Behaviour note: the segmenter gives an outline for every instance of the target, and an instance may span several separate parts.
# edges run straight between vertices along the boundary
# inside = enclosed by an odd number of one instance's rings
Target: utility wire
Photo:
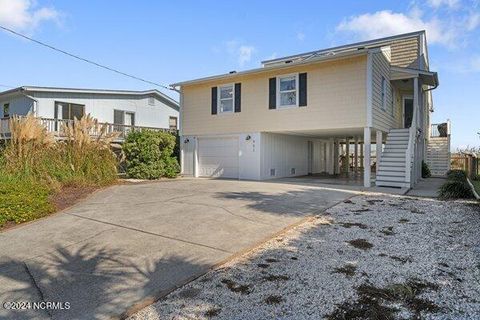
[[[79,60],[93,65],[124,76],[140,81],[153,85],[166,89],[171,90],[175,90],[168,86],[160,84],[126,73],[110,67],[98,63],[68,52],[50,45],[38,40],[32,38],[1,25],[0,24],[0,29],[4,29],[3,30],[38,44],[48,48],[66,55]]]

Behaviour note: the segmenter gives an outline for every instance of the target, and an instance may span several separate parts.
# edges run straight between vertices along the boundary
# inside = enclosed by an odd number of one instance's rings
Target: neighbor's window
[[[171,130],[175,130],[177,129],[177,125],[178,121],[177,117],[170,117],[169,120],[169,127]]]
[[[55,102],[55,106],[54,115],[55,119],[61,119],[68,120],[81,119],[85,114],[85,107],[84,105],[68,103],[60,102]]]
[[[10,112],[9,107],[10,107],[9,103],[7,103],[3,105],[3,117],[7,118],[8,117],[10,116]]]
[[[292,75],[290,76],[279,77],[278,80],[278,105],[280,107],[293,107],[298,106],[298,79],[297,75]]]
[[[229,84],[231,85],[220,86],[219,89],[218,98],[219,112],[222,113],[228,113],[233,112],[234,108],[234,88],[233,84]]]
[[[381,86],[382,84],[381,93],[381,108],[384,110],[386,110],[386,98],[387,84],[386,80],[382,75],[382,81]]]

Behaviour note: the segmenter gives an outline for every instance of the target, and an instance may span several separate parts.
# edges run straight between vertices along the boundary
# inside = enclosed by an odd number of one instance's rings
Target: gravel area
[[[379,196],[357,196],[336,206],[293,229],[173,292],[163,299],[131,316],[129,320],[146,319],[399,319],[480,319],[480,208],[478,204],[442,201],[383,195]]]

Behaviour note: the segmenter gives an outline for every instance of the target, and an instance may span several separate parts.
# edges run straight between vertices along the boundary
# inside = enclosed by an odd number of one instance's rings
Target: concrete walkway
[[[204,273],[213,266],[275,234],[284,228],[358,193],[356,188],[335,188],[330,185],[312,185],[294,181],[256,182],[225,180],[180,179],[160,182],[130,185],[118,185],[96,193],[87,200],[61,213],[0,234],[0,301],[67,302],[71,305],[68,310],[34,310],[12,311],[0,307],[0,318],[27,319],[96,319],[118,317],[134,306],[145,305],[187,281]]]
[[[438,191],[441,186],[446,180],[446,178],[425,178],[427,179],[422,179],[416,186],[409,191],[408,191],[407,195],[412,196],[435,198],[439,197],[438,196]]]

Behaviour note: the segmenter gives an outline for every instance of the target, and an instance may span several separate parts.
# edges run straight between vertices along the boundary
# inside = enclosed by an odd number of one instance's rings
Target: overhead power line
[[[4,29],[3,30],[43,46],[58,52],[79,60],[93,65],[118,74],[140,81],[166,89],[171,90],[175,90],[168,86],[153,82],[131,74],[126,73],[108,66],[106,66],[96,62],[79,56],[45,43],[41,41],[34,39],[30,37],[8,28],[0,25],[0,29]]]

